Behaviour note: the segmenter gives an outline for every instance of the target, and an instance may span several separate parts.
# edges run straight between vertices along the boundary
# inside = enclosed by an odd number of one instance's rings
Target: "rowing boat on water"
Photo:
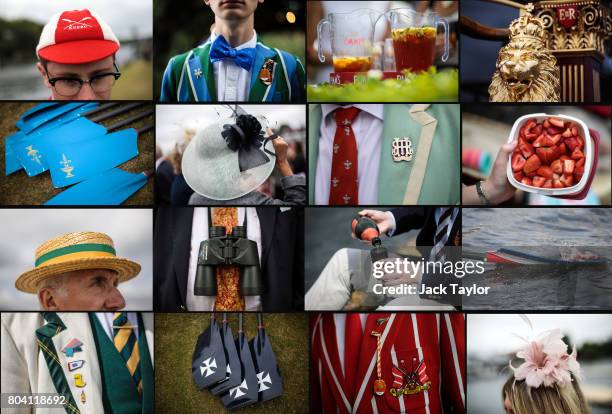
[[[565,259],[560,256],[556,257],[548,257],[507,248],[501,248],[496,251],[489,251],[486,253],[485,260],[490,263],[509,264],[537,265],[548,264],[604,264],[608,262],[608,259],[600,257],[579,259],[571,260]]]

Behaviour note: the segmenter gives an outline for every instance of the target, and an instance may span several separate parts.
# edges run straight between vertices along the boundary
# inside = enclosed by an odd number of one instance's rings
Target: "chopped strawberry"
[[[572,132],[570,128],[569,128],[565,130],[562,135],[564,138],[568,138],[572,136]]]
[[[518,171],[513,173],[513,176],[516,181],[520,182],[524,176],[523,172],[522,171]]]
[[[551,125],[561,128],[565,127],[564,126],[564,121],[561,119],[553,117],[549,117],[548,120],[549,121]]]
[[[563,183],[558,179],[556,179],[552,181],[553,188],[563,188],[565,187]]]
[[[576,165],[574,169],[574,174],[577,174],[582,175],[584,172],[584,165],[579,165],[581,166]]]
[[[565,174],[561,177],[560,182],[566,187],[571,187],[573,184],[573,175],[571,174]]]
[[[525,174],[525,176],[532,179],[537,175],[536,172],[537,171],[533,171],[527,174]]]
[[[512,157],[511,164],[513,172],[514,171],[520,171],[522,170],[524,166],[526,161],[524,157],[519,153],[515,152]]]
[[[562,143],[558,145],[557,153],[558,151],[559,156],[561,155],[565,155],[567,151],[567,149],[564,143]]]
[[[532,180],[530,178],[526,177],[524,177],[521,181],[521,183],[525,185],[532,186]]]
[[[570,159],[566,160],[564,160],[563,165],[563,173],[566,174],[572,174],[574,170],[575,166],[575,161]]]
[[[535,128],[531,129],[531,131],[530,132],[535,134],[538,135],[542,133],[543,127],[541,124],[538,124]]]
[[[551,126],[549,121],[547,120],[545,120],[542,124],[543,127],[545,128],[549,128]]]
[[[518,147],[520,152],[522,153],[523,157],[527,158],[534,154],[534,150],[533,146],[529,143],[525,141],[519,141]]]
[[[547,179],[552,179],[553,173],[553,169],[552,171],[551,167],[545,166],[541,166],[536,172],[538,175],[543,177]]]
[[[582,137],[578,136],[577,135],[576,139],[578,143],[578,147],[581,148],[583,148],[584,144],[584,139]]]
[[[536,148],[544,146],[543,143],[543,139],[544,141],[545,134],[540,134],[535,140],[533,143],[533,146]]]
[[[556,134],[554,135],[549,137],[549,138],[552,142],[551,146],[552,145],[556,145],[560,140],[562,136],[561,134]]]
[[[571,159],[576,160],[583,159],[584,157],[584,153],[578,148],[577,148],[572,152],[571,157]]]
[[[583,158],[581,159],[579,159],[576,163],[576,167],[580,167],[584,166],[585,162],[585,159]]]
[[[542,187],[544,184],[546,180],[545,178],[537,175],[533,178],[532,183],[532,185],[536,187]]]
[[[523,167],[523,171],[527,174],[528,174],[537,170],[541,165],[542,164],[539,157],[538,156],[534,154],[527,159]]]
[[[558,156],[556,147],[550,148],[552,147],[543,147],[541,148],[537,148],[536,150],[536,154],[539,158],[543,164],[549,164],[555,160]]]
[[[577,148],[579,144],[577,138],[575,137],[569,137],[571,138],[566,138],[564,141],[565,145],[568,147],[571,152],[573,152],[574,149]]]
[[[546,180],[542,186],[542,188],[552,188],[552,180],[548,179],[550,180]]]
[[[530,142],[534,140],[538,135],[537,133],[527,133],[526,135],[525,133],[525,138]]]
[[[562,162],[566,160],[569,160],[570,159],[569,156],[565,155],[561,155],[559,158]]]
[[[553,161],[551,165],[551,170],[552,168],[553,173],[560,174],[562,173],[563,168],[562,163],[560,159],[556,159],[558,160]]]
[[[577,183],[579,183],[581,180],[583,176],[583,174],[574,173],[574,181]]]
[[[561,133],[563,133],[564,129],[560,128],[552,127],[548,127],[546,131],[549,135],[553,135]]]
[[[578,136],[578,128],[576,126],[572,126],[571,129],[572,135],[577,136]]]

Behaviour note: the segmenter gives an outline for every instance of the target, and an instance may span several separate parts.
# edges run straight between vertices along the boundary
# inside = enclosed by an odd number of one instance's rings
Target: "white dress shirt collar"
[[[352,104],[348,105],[328,104],[321,104],[322,114],[322,119],[324,120],[332,113],[337,109],[342,108],[354,107],[359,109],[370,114],[375,117],[383,121],[384,105],[382,104]]]
[[[234,49],[238,50],[246,48],[252,48],[256,47],[257,43],[257,35],[254,29],[252,38],[246,42],[234,48]],[[210,39],[211,43],[214,42],[219,35],[214,32],[211,32]],[[228,43],[229,45],[229,40]]]

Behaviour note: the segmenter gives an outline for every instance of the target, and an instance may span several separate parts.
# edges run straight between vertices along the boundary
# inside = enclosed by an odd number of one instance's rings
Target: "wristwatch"
[[[485,205],[489,205],[491,204],[490,202],[484,193],[482,189],[481,185],[483,181],[479,181],[478,183],[477,181],[476,187],[477,193],[481,202]]]

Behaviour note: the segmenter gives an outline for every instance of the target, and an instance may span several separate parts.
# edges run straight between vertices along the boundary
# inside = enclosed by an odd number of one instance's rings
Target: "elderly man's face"
[[[116,272],[104,269],[90,269],[71,272],[58,276],[59,283],[39,289],[39,299],[43,309],[55,311],[71,310],[86,311],[114,311],[124,308],[126,304],[124,299],[118,289],[118,276]]]

